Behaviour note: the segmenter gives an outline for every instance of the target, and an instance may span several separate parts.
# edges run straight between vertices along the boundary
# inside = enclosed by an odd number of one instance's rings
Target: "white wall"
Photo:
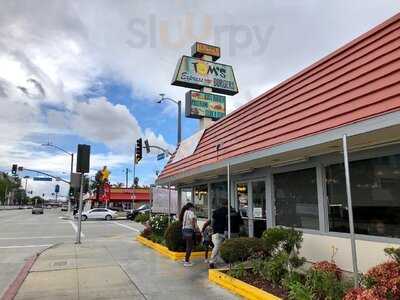
[[[303,242],[301,251],[301,255],[307,258],[307,260],[312,261],[330,260],[332,255],[332,247],[338,248],[334,259],[340,268],[347,271],[352,271],[352,259],[350,239],[340,237],[336,237],[305,233],[303,235]],[[388,259],[383,250],[387,247],[399,247],[400,245],[381,242],[379,242],[356,240],[358,265],[359,272],[365,272],[370,268]]]

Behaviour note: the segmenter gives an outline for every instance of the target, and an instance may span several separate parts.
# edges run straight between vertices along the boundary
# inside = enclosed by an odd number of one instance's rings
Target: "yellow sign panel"
[[[214,62],[215,61],[220,57],[220,48],[218,47],[202,43],[196,42],[192,47],[192,56],[201,58],[203,55],[207,55],[212,56]]]

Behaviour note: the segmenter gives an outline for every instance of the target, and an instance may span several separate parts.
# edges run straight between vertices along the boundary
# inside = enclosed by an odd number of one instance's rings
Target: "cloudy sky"
[[[79,142],[92,145],[91,174],[104,165],[110,166],[112,183],[125,182],[124,169],[132,169],[133,144],[138,137],[148,138],[152,144],[173,149],[176,142],[176,107],[172,104],[157,104],[158,94],[162,92],[173,99],[183,99],[186,89],[169,85],[179,56],[190,54],[190,47],[195,40],[221,46],[220,62],[233,65],[240,93],[227,99],[228,113],[238,107],[400,11],[400,1],[396,0],[288,0],[216,1],[191,1],[187,0],[155,1],[124,0],[118,1],[45,1],[1,0],[0,17],[0,170],[8,172],[12,163],[54,174],[68,179],[70,157],[54,149],[42,146],[43,143],[51,142],[74,153]],[[153,182],[156,170],[162,169],[163,161],[157,162],[153,154],[145,157],[136,170],[141,183],[149,184]],[[28,189],[37,194],[52,193],[55,183],[39,183],[28,180]],[[184,118],[182,135],[187,138],[198,129],[198,120]],[[62,185],[60,193],[67,193],[67,187]]]

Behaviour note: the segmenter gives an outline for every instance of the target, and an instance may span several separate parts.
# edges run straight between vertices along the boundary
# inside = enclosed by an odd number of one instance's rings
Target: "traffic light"
[[[150,148],[149,141],[146,139],[144,142],[147,154],[148,153],[150,153]]]
[[[18,168],[17,164],[13,164],[12,167],[12,173],[13,175],[17,175],[17,172]]]
[[[69,195],[70,197],[74,197],[75,193],[75,191],[73,187],[70,187],[69,191]]]
[[[135,159],[135,163],[138,163],[142,158],[142,138],[139,138],[136,142],[136,147],[135,152],[136,156]]]
[[[60,191],[60,187],[57,183],[57,185],[55,185],[55,193],[59,193]]]
[[[136,177],[134,179],[134,186],[137,187],[139,183],[139,179],[140,178]]]

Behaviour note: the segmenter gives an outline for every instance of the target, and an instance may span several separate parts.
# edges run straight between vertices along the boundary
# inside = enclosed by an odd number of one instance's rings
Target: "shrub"
[[[148,221],[150,217],[150,213],[148,212],[144,213],[141,213],[137,214],[134,220],[136,222],[144,224],[144,223]]]
[[[313,263],[312,268],[312,269],[316,271],[320,271],[330,273],[334,275],[339,281],[342,277],[343,272],[335,263],[326,261],[321,261],[319,262]]]
[[[349,290],[344,298],[346,300],[368,300],[372,299],[376,300],[387,299],[400,299],[400,264],[395,261],[389,261],[378,265],[370,269],[365,275],[363,279],[363,287]]]
[[[169,250],[174,251],[181,252],[185,251],[185,241],[183,240],[182,233],[182,225],[179,221],[175,221],[170,224],[167,228],[164,235],[166,246],[167,246]]]
[[[234,238],[224,241],[221,246],[220,253],[224,261],[230,264],[237,262],[241,262],[247,260],[251,255],[258,254],[262,256],[266,253],[263,243],[260,239],[256,238],[240,237],[238,238]]]
[[[149,220],[149,224],[152,229],[152,232],[156,235],[160,236],[164,236],[166,230],[168,226],[169,220],[168,216],[162,215],[153,215],[155,216],[151,216]]]
[[[302,232],[294,230],[293,228],[290,229],[282,227],[273,227],[275,228],[270,228],[264,231],[262,235],[262,239],[265,243],[265,247],[272,255],[274,252],[278,252],[282,250],[289,254],[293,252],[297,251],[301,248],[302,238]]]
[[[314,300],[315,296],[312,290],[307,286],[298,281],[293,281],[288,284],[289,298],[289,299],[296,300]]]
[[[288,275],[289,271],[287,266],[289,260],[289,256],[285,251],[281,251],[270,258],[265,262],[264,267],[261,271],[261,276],[275,284],[281,285],[282,284],[282,280]]]
[[[329,272],[310,269],[307,273],[306,277],[306,281],[305,285],[310,288],[314,295],[315,295],[315,299],[330,299],[334,300],[338,299],[338,300],[343,298],[345,292],[345,288],[343,283],[337,278],[335,273]]]
[[[247,274],[247,272],[245,264],[243,262],[241,263],[236,264],[231,268],[229,269],[227,273],[228,275],[238,279],[240,280],[246,278]]]

